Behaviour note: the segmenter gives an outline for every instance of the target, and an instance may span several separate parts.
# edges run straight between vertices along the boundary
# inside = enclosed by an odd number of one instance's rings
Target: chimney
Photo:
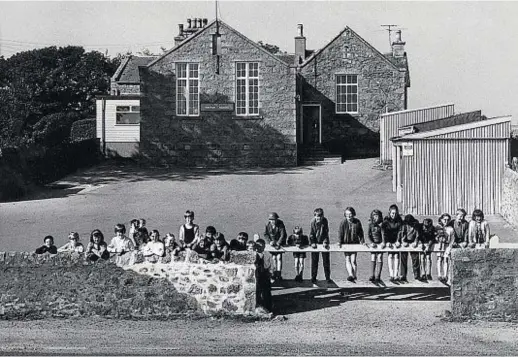
[[[187,19],[188,27],[188,29],[191,29],[191,19]]]
[[[392,42],[392,51],[393,57],[404,57],[405,55],[405,51],[404,47],[406,43],[402,41],[401,36],[401,30],[397,30],[396,33],[396,38],[394,42]]]
[[[295,38],[295,58],[294,62],[295,65],[299,65],[305,59],[306,47],[306,37],[304,37],[303,32],[303,24],[298,24],[297,27],[298,33],[296,37]]]
[[[208,19],[206,18],[204,18],[203,21],[203,27],[206,27],[208,23]]]
[[[184,25],[182,24],[178,24],[179,29],[179,33],[178,36],[174,37],[174,45],[177,46],[184,40]]]
[[[202,28],[203,26],[203,20],[202,18],[198,18],[198,28]]]

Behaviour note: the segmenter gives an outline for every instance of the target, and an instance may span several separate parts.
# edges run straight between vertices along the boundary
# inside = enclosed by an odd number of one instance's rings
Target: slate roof
[[[458,114],[448,117],[434,120],[405,126],[399,129],[413,127],[415,133],[429,131],[449,127],[457,125],[470,123],[480,121],[487,119],[486,117],[481,114],[481,110]]]
[[[138,66],[145,66],[158,57],[156,56],[138,56],[130,55],[124,59],[112,78],[113,81],[121,83],[133,83],[137,84],[141,82],[140,81]]]

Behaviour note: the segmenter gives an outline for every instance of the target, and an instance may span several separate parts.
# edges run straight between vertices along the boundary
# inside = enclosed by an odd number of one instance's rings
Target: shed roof
[[[117,69],[115,73],[112,77],[112,81],[120,83],[133,83],[137,84],[140,83],[140,79],[138,67],[147,65],[152,61],[158,57],[156,56],[138,56],[130,55],[124,59]]]
[[[429,131],[439,129],[467,123],[479,121],[487,119],[486,117],[481,114],[481,110],[457,114],[444,118],[437,119],[425,122],[417,123],[405,126],[398,128],[400,129],[413,128],[413,133]]]
[[[436,136],[448,134],[492,125],[501,124],[507,122],[510,124],[512,117],[510,116],[504,116],[500,117],[490,118],[489,119],[462,124],[426,131],[424,132],[414,133],[398,137],[391,138],[391,141],[395,142],[400,141],[416,140],[432,138]]]

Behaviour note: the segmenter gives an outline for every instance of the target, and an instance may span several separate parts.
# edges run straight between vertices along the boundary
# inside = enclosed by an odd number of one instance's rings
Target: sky
[[[380,25],[395,24],[401,29],[409,61],[411,84],[409,91],[409,109],[454,102],[456,112],[479,110],[488,117],[512,115],[514,124],[518,124],[518,102],[516,93],[518,74],[518,28],[518,2],[468,2],[360,1],[218,1],[219,15],[222,20],[251,39],[274,44],[288,52],[293,52],[298,23],[303,23],[308,49],[322,48],[347,25],[381,52],[389,52],[389,33]],[[179,24],[192,17],[215,19],[216,1],[169,1],[165,2],[143,1],[103,1],[83,2],[69,1],[5,2],[0,0],[0,55],[7,57],[19,51],[48,46],[80,45],[89,50],[98,50],[111,56],[129,51],[135,53],[145,48],[158,53],[161,47],[172,48]]]

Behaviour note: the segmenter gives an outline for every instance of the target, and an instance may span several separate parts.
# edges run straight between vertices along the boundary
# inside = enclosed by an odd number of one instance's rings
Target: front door
[[[302,137],[304,146],[313,146],[321,143],[321,130],[320,109],[320,105],[303,105],[303,111],[302,115],[303,121],[303,133]]]

